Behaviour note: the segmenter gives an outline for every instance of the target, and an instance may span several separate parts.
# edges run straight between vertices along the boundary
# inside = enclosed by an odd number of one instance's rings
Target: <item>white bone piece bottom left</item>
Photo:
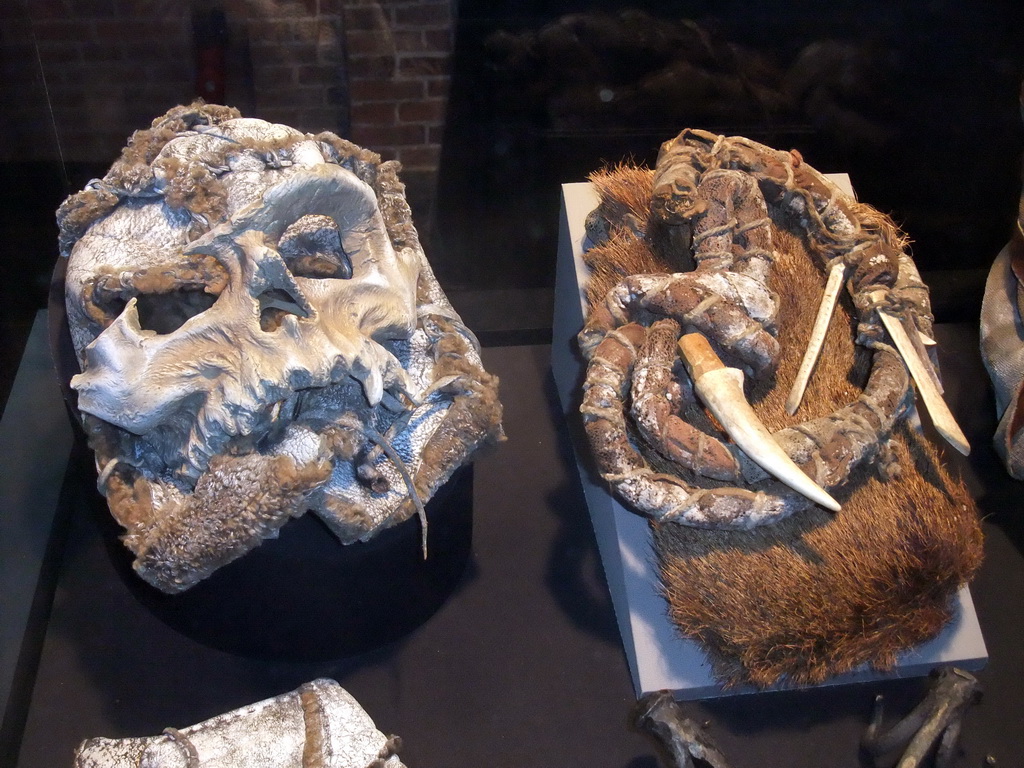
[[[291,692],[229,712],[181,730],[167,729],[160,736],[122,739],[94,738],[83,741],[76,753],[74,768],[303,768],[405,768],[395,752],[397,740],[382,733],[354,698],[333,679],[316,679]]]

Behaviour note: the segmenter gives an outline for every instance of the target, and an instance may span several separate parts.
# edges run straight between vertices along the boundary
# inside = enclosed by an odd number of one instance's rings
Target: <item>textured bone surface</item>
[[[944,400],[937,384],[937,380],[930,365],[921,354],[899,319],[884,309],[879,308],[879,317],[901,355],[920,392],[921,398],[939,434],[952,446],[963,455],[970,454],[970,445]],[[878,292],[874,296],[879,297]]]
[[[810,339],[797,375],[786,402],[786,411],[791,415],[795,414],[801,402],[812,373],[822,350],[826,334],[840,294],[845,273],[845,264],[839,261],[830,268],[828,277],[811,333]]]
[[[590,218],[603,238],[582,255],[589,268],[587,322],[578,339],[588,361],[581,412],[597,471],[626,506],[648,516],[669,621],[706,650],[717,677],[725,685],[813,684],[864,665],[890,670],[901,652],[935,636],[951,618],[950,597],[974,575],[983,554],[977,510],[965,486],[912,420],[913,385],[906,363],[878,315],[880,307],[916,337],[934,337],[927,292],[897,228],[885,216],[845,195],[795,153],[777,151],[746,139],[688,130],[665,144],[654,171],[626,165],[592,175],[601,203]],[[694,379],[665,353],[681,335],[700,332],[726,367],[743,372],[743,395],[762,424],[797,467],[843,506],[835,514],[797,494],[752,462],[723,429],[726,409],[711,414]],[[796,416],[785,406],[812,334],[822,335],[819,358]],[[846,277],[827,322],[814,315],[828,275]],[[922,341],[913,351],[921,360],[932,357]],[[734,396],[739,400],[739,377],[731,372]]]
[[[317,679],[291,692],[238,709],[182,729],[167,728],[160,736],[120,739],[94,738],[84,741],[76,751],[75,768],[294,768],[405,768],[394,750],[396,740],[378,730],[370,717],[353,697],[333,680]]]
[[[872,720],[862,739],[862,747],[871,757],[876,768],[893,765],[892,754],[902,752],[896,768],[918,768],[926,764],[929,756],[934,754],[934,768],[952,768],[956,761],[960,735],[964,717],[968,709],[981,698],[982,689],[977,679],[969,673],[954,667],[944,667],[932,671],[933,683],[924,699],[902,720],[883,730],[884,709],[882,695],[877,696]]]
[[[693,768],[697,765],[713,768],[729,768],[729,763],[699,724],[685,717],[680,707],[674,700],[670,691],[663,690],[646,694],[638,700],[630,715],[630,722],[633,728],[649,735],[655,742],[667,768]]]
[[[307,135],[286,126],[245,118],[228,108],[200,104],[175,108],[135,135],[106,176],[67,200],[58,212],[62,253],[67,254],[66,301],[69,326],[82,371],[71,380],[111,511],[123,528],[140,576],[167,593],[186,589],[277,532],[290,517],[314,510],[343,543],[364,540],[418,512],[438,487],[483,444],[501,439],[497,381],[483,370],[476,341],[447,300],[425,259],[394,163],[329,133]]]

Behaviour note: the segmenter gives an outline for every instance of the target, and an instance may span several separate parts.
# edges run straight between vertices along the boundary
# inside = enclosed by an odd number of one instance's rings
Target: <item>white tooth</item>
[[[937,431],[947,442],[963,455],[970,455],[970,445],[944,400],[924,363],[921,359],[899,318],[879,308],[878,314],[912,376],[922,400]],[[870,297],[877,303],[884,299],[885,293],[877,290]]]
[[[109,479],[120,460],[115,457],[108,460],[98,473],[97,480],[97,488],[100,493],[105,495],[107,483]]]
[[[937,345],[937,341],[921,331],[918,331],[918,336],[922,344],[926,346],[933,346]]]
[[[785,405],[787,413],[793,415],[799,407],[822,348],[844,279],[846,266],[842,261],[836,261],[831,268],[805,354]]]
[[[376,368],[371,368],[362,380],[365,395],[370,405],[375,406],[381,401],[384,391],[383,378],[380,371]]]
[[[725,367],[700,333],[685,334],[679,344],[697,394],[735,442],[753,462],[791,488],[821,506],[834,511],[840,511],[840,505],[794,463],[760,421],[746,400],[743,391],[743,373],[738,369]]]

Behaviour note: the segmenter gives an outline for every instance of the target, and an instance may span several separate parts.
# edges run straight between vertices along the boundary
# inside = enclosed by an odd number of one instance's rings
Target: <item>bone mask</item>
[[[134,138],[107,176],[65,202],[58,215],[64,251],[70,254],[66,283],[69,326],[83,372],[71,380],[96,457],[100,483],[143,578],[167,592],[181,591],[270,536],[289,518],[313,508],[344,543],[364,538],[413,514],[478,445],[501,436],[495,381],[482,370],[475,340],[446,300],[423,255],[393,164],[330,134],[311,136],[212,106],[177,107]]]

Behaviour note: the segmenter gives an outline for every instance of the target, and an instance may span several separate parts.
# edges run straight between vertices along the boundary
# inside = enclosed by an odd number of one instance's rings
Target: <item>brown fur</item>
[[[584,259],[591,272],[587,285],[587,302],[592,306],[601,301],[610,289],[624,277],[633,274],[672,272],[671,267],[646,245],[643,240],[627,229],[612,234],[608,241],[584,252]],[[611,222],[631,213],[641,224],[648,219],[649,193],[654,174],[652,170],[623,165],[614,168],[604,169],[590,175],[589,179],[597,190],[601,199],[601,213]]]
[[[980,566],[982,537],[975,507],[962,482],[949,475],[936,446],[902,426],[892,440],[892,455],[901,470],[898,478],[882,482],[879,467],[863,467],[835,495],[844,506],[837,515],[815,508],[776,524],[747,531],[711,531],[652,522],[656,554],[671,618],[681,633],[699,641],[710,655],[717,676],[727,684],[815,683],[865,664],[881,669],[891,668],[899,652],[934,636],[950,620],[951,596]],[[832,321],[823,355],[796,418],[786,415],[783,404],[802,357],[824,280],[801,240],[775,227],[774,238],[778,256],[771,283],[780,296],[779,339],[783,353],[775,381],[762,384],[754,393],[755,408],[771,431],[825,415],[852,401],[864,386],[868,354],[853,344],[855,323],[847,296]],[[636,176],[612,176],[602,184],[602,193],[625,203],[651,191],[634,187]],[[623,246],[603,246],[596,255],[598,262],[625,246],[631,262],[661,272],[655,259],[634,252],[646,248],[642,240],[627,238]],[[866,206],[859,206],[880,227],[895,227],[886,218]],[[600,266],[597,278],[614,285],[615,267]],[[686,417],[703,429],[711,429],[706,416],[695,410]]]
[[[327,460],[297,464],[291,457],[250,454],[242,456],[217,456],[212,459],[209,470],[201,477],[187,501],[146,528],[131,531],[124,536],[125,545],[137,555],[135,569],[147,572],[146,579],[168,593],[181,591],[248,551],[292,518],[304,513],[309,489],[322,484],[330,476],[332,465]],[[149,493],[136,493],[136,499],[147,500]],[[135,482],[142,485],[148,481],[140,477]]]

